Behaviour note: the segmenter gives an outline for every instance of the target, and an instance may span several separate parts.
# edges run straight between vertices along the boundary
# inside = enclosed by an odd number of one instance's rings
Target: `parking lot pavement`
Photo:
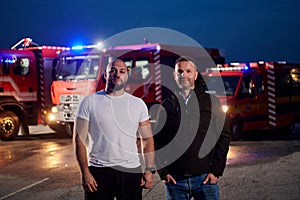
[[[238,199],[249,200],[257,199],[276,200],[286,199],[293,200],[298,200],[300,196],[300,172],[299,168],[300,164],[300,129],[289,139],[278,134],[275,139],[267,134],[264,141],[240,141],[233,143],[234,147],[248,147],[247,153],[255,152],[255,149],[261,148],[265,151],[257,151],[261,153],[251,154],[254,160],[245,164],[239,161],[245,157],[236,157],[238,164],[234,165],[229,161],[224,173],[220,180],[219,184],[220,188],[220,200],[234,200]],[[35,187],[25,190],[4,200],[28,199],[23,197],[35,195],[35,199],[44,199],[79,200],[83,199],[84,193],[80,183],[69,187],[63,187],[52,190],[41,191],[40,189],[33,194],[32,191]],[[161,200],[165,199],[164,185],[159,179],[157,172],[155,178],[154,185],[151,189],[143,191],[143,200]],[[23,188],[23,185],[29,185],[40,180],[34,180],[21,177],[13,177],[3,174],[0,178],[6,185],[13,185],[17,188]],[[32,127],[31,134],[39,134],[51,131],[51,129],[41,131],[38,127]],[[276,153],[280,155],[273,159],[263,159],[263,161],[258,162],[260,156],[267,158]],[[2,194],[11,194],[12,191],[7,191]],[[52,181],[51,179],[44,182],[48,184]],[[1,183],[0,191],[3,190]],[[44,198],[48,195],[50,198]],[[240,151],[236,153],[242,153]],[[0,194],[0,199],[2,198]]]

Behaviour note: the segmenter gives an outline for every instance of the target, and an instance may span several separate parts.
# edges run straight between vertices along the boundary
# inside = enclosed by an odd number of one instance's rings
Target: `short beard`
[[[114,85],[116,84],[108,84],[108,86],[106,90],[106,93],[110,94],[111,93],[122,90],[122,88],[123,90],[125,86],[122,82],[122,84]]]
[[[177,82],[177,83],[179,87],[180,88],[185,90],[188,89],[192,89],[192,85],[190,83],[188,84],[184,84],[181,82]]]

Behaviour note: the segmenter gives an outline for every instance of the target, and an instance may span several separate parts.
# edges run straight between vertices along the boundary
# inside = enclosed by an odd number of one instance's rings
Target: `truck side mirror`
[[[52,69],[51,73],[52,77],[52,80],[56,80],[56,68],[58,63],[58,59],[56,57],[54,60],[53,58],[52,65]]]

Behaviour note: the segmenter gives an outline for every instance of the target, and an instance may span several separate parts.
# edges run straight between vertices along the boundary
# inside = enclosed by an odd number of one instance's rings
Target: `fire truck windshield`
[[[63,57],[61,58],[58,66],[56,71],[56,75],[58,80],[78,80],[91,79],[95,79],[97,78],[100,62],[100,56],[96,55],[90,55],[88,56],[69,56]]]
[[[204,78],[206,82],[207,88],[207,92],[210,93],[214,94],[218,96],[233,96],[237,87],[240,77],[238,76],[221,76],[223,77],[217,76],[205,76]],[[222,78],[224,85],[225,91],[222,90],[222,87],[219,86],[219,82],[220,78]]]

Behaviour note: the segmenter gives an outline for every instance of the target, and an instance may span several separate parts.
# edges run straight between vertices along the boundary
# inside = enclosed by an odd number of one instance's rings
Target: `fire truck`
[[[0,139],[4,141],[7,140],[11,140],[17,136],[21,126],[22,133],[28,135],[30,125],[47,124],[47,120],[46,118],[48,110],[50,110],[52,106],[50,95],[51,75],[53,64],[53,60],[57,57],[59,52],[67,49],[63,47],[43,46],[38,46],[29,38],[23,39],[10,49],[1,49],[0,52]],[[17,46],[23,46],[20,48]]]
[[[254,62],[250,63],[236,63],[226,64],[215,68],[209,68],[202,73],[207,85],[207,92],[214,94],[218,97],[223,104],[223,111],[227,113],[231,121],[232,138],[237,140],[243,132],[252,130],[263,129],[289,128],[291,129],[295,128],[295,123],[299,120],[300,112],[300,64],[296,64],[283,62]],[[215,81],[221,77],[224,85],[223,89]]]
[[[139,44],[133,45],[117,46],[106,49],[97,48],[94,46],[76,47],[69,51],[60,54],[58,67],[56,72],[57,80],[52,83],[51,90],[52,103],[56,105],[52,109],[57,123],[65,125],[67,131],[71,136],[73,131],[74,115],[79,103],[84,96],[104,88],[105,84],[103,73],[109,61],[117,57],[123,60],[129,69],[129,78],[125,90],[129,93],[142,98],[148,106],[152,121],[155,122],[155,109],[149,109],[152,105],[160,103],[165,98],[167,90],[163,89],[162,85],[170,85],[169,80],[173,80],[172,73],[168,70],[173,69],[175,61],[179,56],[184,55],[192,56],[200,63],[203,71],[206,67],[216,64],[224,64],[225,58],[219,50],[220,49],[206,48],[185,46],[169,45],[154,43],[148,43],[146,44]]]

